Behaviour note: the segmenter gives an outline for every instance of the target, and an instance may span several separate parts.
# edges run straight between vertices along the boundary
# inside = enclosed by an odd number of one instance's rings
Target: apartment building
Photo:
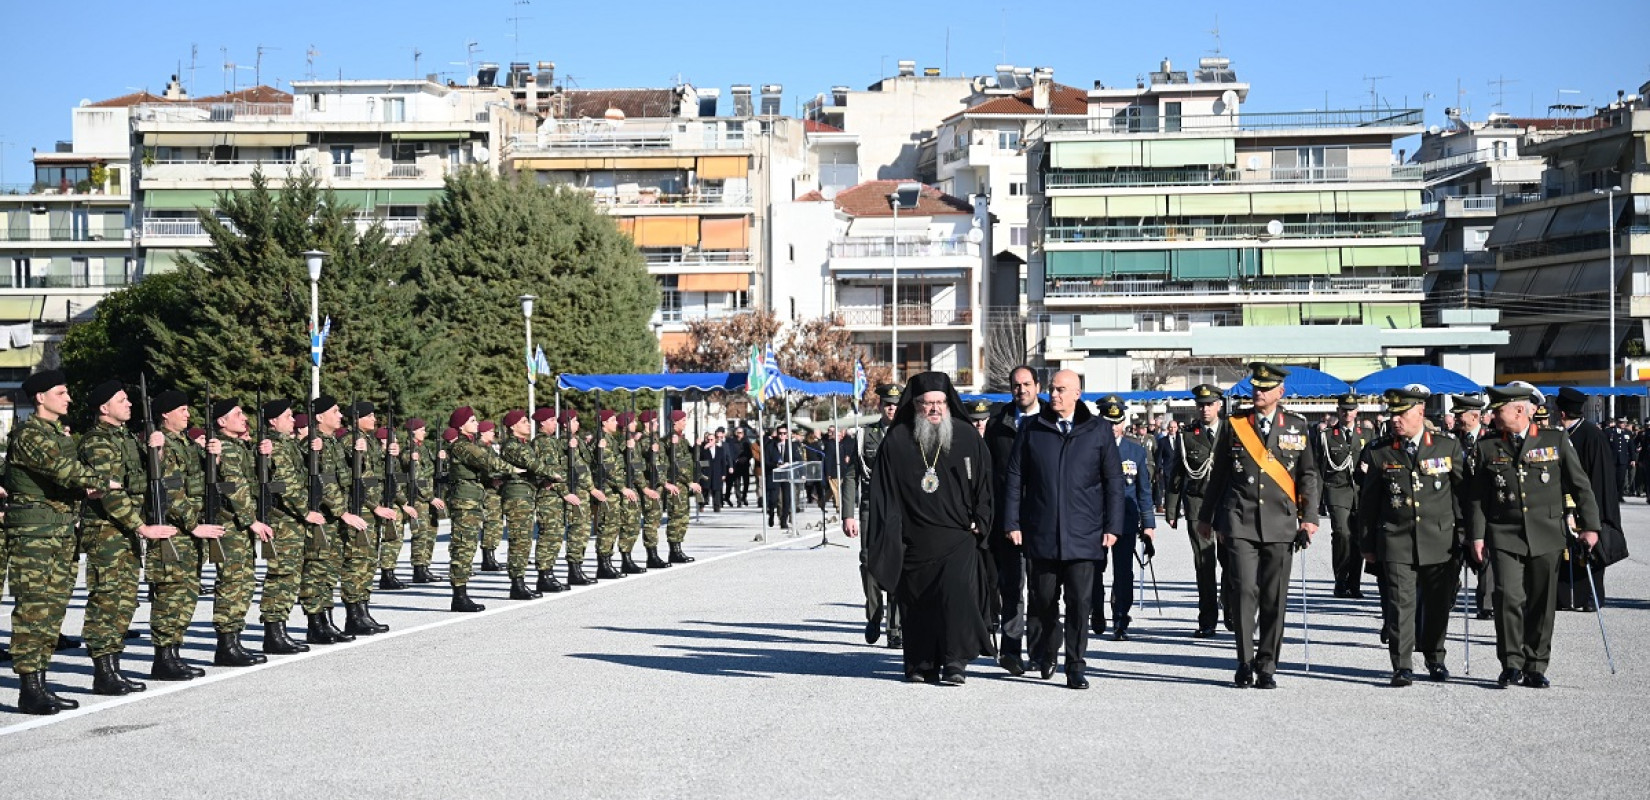
[[[935,67],[924,68],[919,76],[915,60],[898,61],[896,75],[879,80],[861,92],[844,85],[833,86],[828,94],[819,94],[804,104],[803,118],[859,136],[859,161],[865,179],[933,181],[936,171],[934,147],[924,145],[933,138],[940,121],[966,108],[984,83],[978,78],[945,76]]]

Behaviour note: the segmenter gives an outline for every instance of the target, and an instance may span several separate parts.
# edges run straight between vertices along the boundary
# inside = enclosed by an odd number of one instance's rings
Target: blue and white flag
[[[535,375],[551,376],[553,373],[542,346],[537,348],[536,352],[531,362],[531,366]]]
[[[853,388],[854,400],[856,403],[864,398],[866,392],[868,387],[868,379],[862,359],[856,359],[854,367],[853,382]]]
[[[767,347],[763,359],[763,367],[764,377],[762,389],[762,396],[766,398],[781,397],[786,391],[784,384],[783,377],[777,362],[771,343]]]
[[[312,326],[310,347],[313,364],[317,367],[321,365],[325,342],[330,335],[331,321],[328,315],[321,330],[317,332]]]

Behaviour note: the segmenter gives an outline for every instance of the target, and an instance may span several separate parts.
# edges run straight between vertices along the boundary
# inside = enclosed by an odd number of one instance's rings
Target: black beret
[[[292,408],[292,403],[284,399],[277,399],[266,402],[261,410],[262,415],[265,420],[272,420],[279,417]]]
[[[338,406],[338,404],[335,398],[330,395],[322,394],[312,400],[310,405],[311,411],[311,416],[318,414],[324,413]]]
[[[1560,412],[1578,419],[1590,398],[1590,396],[1572,387],[1564,387],[1559,390],[1557,397],[1557,404]]]
[[[124,384],[117,380],[111,380],[98,385],[91,390],[87,397],[87,404],[94,409],[100,407],[109,401],[117,394],[125,390]]]
[[[349,416],[354,420],[358,420],[375,414],[375,407],[373,403],[369,401],[357,401],[350,410]]]
[[[213,421],[221,418],[240,405],[238,401],[234,397],[220,399],[214,402],[210,410]]]
[[[48,391],[57,386],[66,384],[66,375],[60,370],[50,369],[41,371],[30,375],[22,382],[21,389],[24,397],[32,401],[33,397],[37,394]]]
[[[188,404],[188,397],[184,392],[176,390],[166,390],[155,396],[152,400],[152,410],[155,415],[163,415]]]

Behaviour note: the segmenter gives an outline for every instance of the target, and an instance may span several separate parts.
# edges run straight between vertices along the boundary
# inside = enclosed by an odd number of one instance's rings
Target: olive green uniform
[[[1317,443],[1324,504],[1328,508],[1331,531],[1332,562],[1335,576],[1335,590],[1337,594],[1356,590],[1360,585],[1363,564],[1352,520],[1359,492],[1356,474],[1361,453],[1367,443],[1364,434],[1355,428],[1349,428],[1338,421],[1318,434]]]
[[[537,543],[534,555],[535,567],[540,573],[552,570],[565,542],[568,528],[574,518],[573,507],[566,503],[564,494],[579,491],[570,487],[565,438],[540,434],[532,442],[533,453],[543,471],[538,477],[535,506],[538,529]],[[581,503],[588,503],[588,477],[586,474],[581,499]],[[582,505],[577,509],[582,513]]]
[[[645,434],[633,436],[621,430],[617,435],[624,446],[621,452],[622,475],[625,486],[636,492],[638,498],[635,502],[626,501],[622,504],[627,509],[618,538],[618,552],[626,556],[630,555],[641,532],[644,518],[651,512],[654,522],[654,530],[651,537],[654,547],[657,543],[658,501],[647,498],[643,489],[652,487],[646,468],[647,455]]]
[[[219,491],[222,504],[219,521],[225,528],[224,536],[219,541],[224,559],[218,566],[213,601],[213,625],[217,633],[238,633],[245,629],[245,620],[256,586],[252,525],[256,520],[255,490],[257,479],[253,454],[249,443],[231,438],[220,438],[221,452],[218,469]],[[206,548],[202,548],[204,564]],[[203,458],[212,458],[208,452]]]
[[[377,493],[369,498],[369,502],[385,505],[395,511],[395,520],[374,519],[378,531],[377,566],[379,570],[395,570],[398,564],[404,538],[404,530],[407,520],[402,506],[411,506],[413,502],[408,492],[407,472],[400,456],[392,456],[386,462],[385,455],[388,444],[373,437],[369,452],[374,458],[381,481],[393,481],[393,490],[386,504],[382,483]],[[402,444],[403,454],[408,445]],[[393,474],[386,473],[386,466]],[[371,576],[369,571],[369,592]]]
[[[1193,422],[1183,426],[1177,436],[1174,457],[1167,480],[1165,519],[1172,528],[1182,519],[1188,520],[1187,531],[1194,556],[1194,571],[1198,594],[1198,629],[1208,631],[1219,622],[1222,603],[1230,610],[1232,603],[1228,595],[1229,583],[1225,574],[1229,562],[1226,550],[1219,542],[1219,537],[1205,538],[1197,533],[1194,522],[1200,518],[1216,453],[1217,434],[1226,421],[1220,420],[1214,423]]]
[[[466,587],[473,571],[473,564],[483,523],[484,507],[488,496],[498,496],[491,489],[491,475],[503,473],[508,468],[491,449],[461,435],[447,447],[450,462],[450,485],[447,501],[451,522],[451,533],[449,541],[449,583],[453,588]]]
[[[273,530],[274,557],[267,560],[260,607],[260,620],[266,623],[285,623],[298,597],[308,526],[303,520],[307,516],[308,486],[301,446],[302,441],[285,434],[272,431],[268,434],[273,447],[269,460],[271,482],[266,486],[270,501],[264,520]]]
[[[689,484],[696,482],[697,462],[693,447],[683,436],[672,433],[663,447],[666,465],[665,481],[675,485],[680,491],[676,494],[667,494],[663,496],[667,543],[677,545],[684,542],[689,523],[693,493]]]
[[[358,437],[366,442],[366,450],[360,453],[361,470],[360,505],[349,509],[369,523],[370,529],[364,533],[350,532],[342,538],[342,566],[340,585],[340,598],[345,604],[369,602],[374,582],[374,572],[378,565],[380,544],[390,542],[398,556],[401,538],[398,521],[383,520],[372,512],[382,504],[384,444],[370,433],[355,431],[350,438],[340,444],[346,457],[351,460],[344,473],[346,492],[353,479],[354,440]],[[393,498],[389,508],[395,509],[400,503]]]
[[[200,591],[199,565],[208,550],[203,541],[187,534],[200,524],[205,483],[200,449],[180,432],[166,432],[162,455],[164,483],[167,490],[167,523],[176,527],[180,535],[172,538],[179,561],[170,561],[165,546],[149,548],[146,556],[145,573],[147,581],[153,586],[153,601],[150,614],[151,640],[156,647],[179,646],[194,614]]]
[[[121,490],[105,490],[100,498],[84,502],[81,513],[80,547],[87,555],[87,595],[83,634],[92,658],[124,652],[124,633],[130,626],[138,604],[138,587],[142,564],[142,543],[137,530],[145,523],[142,516],[147,493],[146,465],[138,441],[125,427],[100,421],[82,437],[77,449],[80,460],[103,480],[121,483]]]
[[[344,540],[358,533],[343,523],[342,516],[345,512],[354,513],[348,506],[350,474],[345,444],[331,435],[318,435],[324,446],[319,454],[319,470],[320,509],[327,522],[321,526],[312,526],[306,545],[299,600],[306,614],[328,613],[334,604],[334,590],[338,583],[343,562]]]
[[[445,512],[435,508],[429,501],[438,496],[435,484],[436,465],[440,451],[437,442],[428,438],[422,443],[402,447],[401,463],[409,478],[407,489],[408,503],[421,513],[407,523],[411,530],[410,563],[413,567],[430,567],[438,531],[439,520],[445,518]],[[415,453],[419,455],[415,461],[411,456]]]
[[[518,438],[510,432],[501,444],[499,456],[510,467],[497,494],[500,498],[502,515],[508,535],[507,571],[511,579],[524,578],[532,555],[536,488],[533,480],[543,471],[530,441]]]
[[[617,431],[611,434],[604,433],[598,440],[595,456],[601,464],[597,480],[598,486],[609,499],[602,504],[600,528],[597,532],[596,553],[598,558],[611,558],[620,535],[628,528],[633,528],[636,504],[623,496],[622,490],[629,485],[624,468],[625,441],[623,431]]]
[[[479,541],[480,550],[490,556],[495,553],[503,540],[505,521],[503,514],[501,490],[509,470],[507,466],[502,468],[496,468],[487,476],[486,485],[488,490],[483,499],[483,526]],[[496,446],[479,445],[488,450],[496,459],[498,451]]]

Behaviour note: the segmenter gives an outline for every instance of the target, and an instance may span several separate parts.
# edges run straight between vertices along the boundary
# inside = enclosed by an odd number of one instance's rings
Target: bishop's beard
[[[930,456],[937,451],[942,454],[948,453],[951,448],[953,438],[954,418],[948,414],[938,423],[932,423],[924,416],[919,415],[914,420],[913,435],[925,456]]]

